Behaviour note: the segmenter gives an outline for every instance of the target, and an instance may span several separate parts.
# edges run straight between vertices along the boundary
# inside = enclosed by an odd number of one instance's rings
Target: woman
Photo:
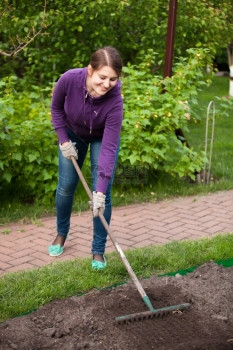
[[[73,198],[78,181],[78,176],[71,159],[74,155],[81,169],[90,145],[90,153],[92,180],[93,200],[92,206],[93,214],[92,269],[103,270],[107,265],[104,255],[107,237],[107,233],[98,216],[99,209],[103,213],[106,221],[110,223],[112,209],[111,196],[111,189],[118,156],[120,132],[122,124],[123,106],[121,91],[121,84],[119,80],[122,69],[122,61],[118,52],[115,48],[107,46],[96,51],[91,57],[90,63],[87,67],[68,70],[60,78],[55,87],[51,104],[52,122],[59,138],[59,177],[56,195],[57,223],[57,235],[53,243],[49,247],[49,254],[54,257],[63,253],[65,241],[69,232]]]

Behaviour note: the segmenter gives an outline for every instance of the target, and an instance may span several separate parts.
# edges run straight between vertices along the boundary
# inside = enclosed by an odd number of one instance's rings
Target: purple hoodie
[[[70,140],[67,134],[67,127],[77,135],[84,139],[89,137],[98,138],[102,138],[102,142],[100,154],[98,162],[98,178],[96,190],[105,193],[107,188],[108,182],[112,175],[115,160],[115,156],[119,140],[122,123],[123,109],[123,103],[121,93],[121,85],[120,81],[109,91],[105,95],[98,97],[91,97],[88,93],[86,87],[87,67],[83,68],[72,69],[64,73],[58,81],[54,89],[51,106],[52,120],[53,126],[57,133],[60,143]]]

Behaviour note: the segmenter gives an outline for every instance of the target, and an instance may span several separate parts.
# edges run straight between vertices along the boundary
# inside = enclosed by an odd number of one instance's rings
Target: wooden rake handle
[[[99,217],[111,240],[113,244],[120,256],[122,260],[122,261],[126,268],[135,285],[143,299],[145,299],[147,296],[143,288],[134,272],[125,255],[115,238],[111,231],[109,226],[104,217],[102,213],[99,210]],[[79,177],[90,199],[91,201],[92,199],[92,193],[85,179],[77,162],[73,156],[72,155],[71,159]]]

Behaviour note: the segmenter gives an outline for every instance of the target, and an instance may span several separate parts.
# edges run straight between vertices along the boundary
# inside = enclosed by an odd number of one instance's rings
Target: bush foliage
[[[166,39],[169,5],[170,0],[98,0],[94,1],[78,0],[67,0],[66,2],[58,0],[47,1],[43,0],[34,1],[28,0],[21,1],[11,0],[2,0],[0,4],[0,24],[1,28],[0,49],[8,53],[12,51],[24,42],[26,38],[42,28],[42,32],[22,51],[18,55],[11,57],[0,56],[1,78],[12,73],[24,78],[28,84],[39,82],[45,86],[50,82],[57,79],[60,74],[70,68],[86,65],[89,61],[90,54],[99,47],[106,45],[115,46],[120,52],[126,66],[128,62],[135,64],[140,63],[140,55],[150,49],[154,50],[159,54],[156,63],[156,70],[161,71],[163,67]],[[209,49],[209,53],[212,57],[226,49],[232,38],[233,26],[232,16],[233,8],[233,0],[178,0],[177,12],[174,62],[178,62],[180,57],[185,55],[188,48],[200,47]],[[47,5],[44,13],[44,4]]]
[[[123,68],[126,75],[123,81],[124,90],[124,114],[123,129],[121,141],[121,161],[132,164],[137,164],[155,169],[164,170],[172,175],[187,176],[194,178],[194,174],[202,169],[205,160],[202,153],[198,154],[194,150],[187,147],[187,143],[176,137],[175,132],[178,128],[185,132],[188,130],[188,122],[191,117],[189,109],[189,102],[195,103],[195,99],[198,89],[207,83],[203,67],[208,57],[208,50],[197,50],[191,49],[187,51],[190,57],[181,59],[176,65],[174,69],[174,75],[165,79],[159,76],[155,76],[151,73],[150,69],[154,61],[154,52],[150,50],[144,61],[137,66],[133,65]]]
[[[175,136],[175,130],[181,128],[186,132],[190,115],[188,101],[194,101],[198,90],[205,82],[203,66],[206,62],[207,51],[200,50],[189,50],[189,59],[183,59],[176,65],[173,77],[164,79],[159,76],[155,76],[149,71],[155,60],[155,54],[151,49],[139,65],[129,65],[124,68],[123,85],[124,107],[124,117],[121,142],[120,163],[144,166],[154,169],[162,169],[171,174],[176,175],[193,177],[195,172],[200,170],[203,165],[204,159],[202,155],[189,148]],[[1,146],[0,161],[0,183],[3,187],[5,183],[18,183],[25,191],[45,200],[53,194],[56,187],[57,175],[57,139],[52,127],[49,107],[51,96],[51,86],[43,91],[36,86],[31,86],[31,92],[17,92],[18,77],[12,76],[1,81],[1,110],[0,119],[1,123],[0,138]]]
[[[4,183],[11,183],[14,185],[18,184],[21,191],[27,193],[41,197],[54,191],[56,185],[57,157],[56,138],[51,125],[49,109],[50,97],[43,98],[40,89],[35,86],[31,86],[31,92],[18,92],[16,89],[18,78],[12,75],[10,78],[6,78],[1,81],[0,106],[1,111],[0,116],[0,141],[1,145],[0,158],[0,184],[3,188]]]
[[[189,103],[194,104],[197,91],[205,84],[204,67],[212,63],[214,56],[225,48],[232,38],[233,23],[232,18],[233,5],[232,0],[221,1],[217,0],[204,1],[178,0],[173,77],[164,79],[160,75],[163,67],[166,39],[169,1],[157,0],[144,1],[126,0],[99,0],[95,1],[77,0],[68,0],[64,9],[64,3],[58,0],[49,1],[39,0],[32,5],[31,1],[3,0],[0,5],[0,24],[2,29],[0,41],[0,146],[0,190],[8,184],[16,185],[21,191],[46,200],[54,194],[57,180],[57,138],[52,128],[49,108],[53,83],[67,69],[88,65],[91,52],[104,45],[113,45],[119,50],[125,63],[123,80],[124,112],[120,158],[120,163],[124,164],[145,166],[154,169],[161,169],[172,175],[193,177],[195,172],[201,169],[205,160],[203,154],[191,149],[174,134],[178,128],[188,132],[188,121],[190,117]],[[15,49],[23,47],[25,42],[31,43],[16,55],[12,55]],[[41,28],[41,34],[30,40]]]

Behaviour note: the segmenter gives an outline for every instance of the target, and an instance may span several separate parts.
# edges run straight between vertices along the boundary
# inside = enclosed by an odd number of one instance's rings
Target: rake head
[[[156,318],[165,316],[172,312],[178,312],[190,307],[190,303],[183,303],[185,304],[174,305],[158,309],[154,309],[153,311],[147,311],[123,316],[119,316],[115,318],[115,323],[118,324],[126,324],[131,323],[137,321],[144,321],[144,320]]]

